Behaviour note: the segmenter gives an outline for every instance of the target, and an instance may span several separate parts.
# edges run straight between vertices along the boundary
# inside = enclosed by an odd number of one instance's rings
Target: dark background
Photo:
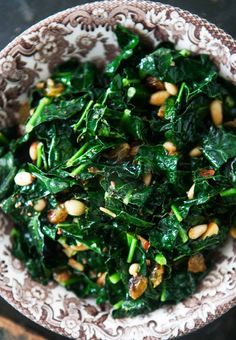
[[[62,10],[90,1],[78,0],[0,0],[0,50],[15,37],[31,25],[48,16]],[[166,3],[186,9],[205,18],[209,21],[214,23],[236,38],[236,0],[167,0],[159,2]],[[236,307],[222,317],[204,328],[196,332],[182,338],[180,340],[198,340],[207,338],[217,340],[232,340],[236,339]],[[2,299],[0,297],[0,315],[9,318],[17,323],[22,325],[29,330],[34,332],[48,340],[65,340],[66,338],[54,334],[33,323],[17,312]],[[0,328],[0,340],[14,340],[6,337]],[[17,339],[22,340],[22,336]]]

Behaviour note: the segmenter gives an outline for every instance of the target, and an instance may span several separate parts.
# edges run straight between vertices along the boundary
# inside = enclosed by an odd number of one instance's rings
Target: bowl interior
[[[69,9],[46,19],[29,29],[17,38],[0,53],[0,126],[5,127],[10,125],[19,118],[19,114],[27,101],[27,93],[38,81],[47,79],[56,65],[73,58],[81,62],[90,61],[101,67],[118,53],[118,47],[114,32],[115,25],[119,23],[139,33],[155,45],[161,40],[173,42],[178,49],[185,48],[195,53],[208,53],[217,65],[221,74],[236,84],[236,45],[234,40],[221,30],[196,16],[176,8],[158,3],[142,1],[122,1],[116,0],[88,4]],[[110,339],[116,338],[139,339],[147,337],[151,339],[165,339],[187,333],[204,325],[223,313],[235,304],[236,296],[235,269],[236,247],[231,241],[219,252],[217,264],[202,283],[196,294],[175,306],[166,306],[150,314],[130,319],[112,320],[108,305],[101,309],[91,300],[78,299],[75,295],[52,283],[45,287],[30,279],[21,263],[10,254],[10,224],[2,214],[0,220],[0,294],[20,311],[30,318],[59,333],[76,338],[97,339],[103,338]]]

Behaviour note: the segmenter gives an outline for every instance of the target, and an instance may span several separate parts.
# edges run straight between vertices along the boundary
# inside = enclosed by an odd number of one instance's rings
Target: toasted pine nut
[[[42,82],[39,82],[34,86],[38,89],[43,89],[45,87],[45,83],[41,81]]]
[[[165,88],[170,95],[175,96],[177,95],[178,91],[178,89],[176,85],[172,83],[166,82],[164,82],[164,84]]]
[[[177,149],[176,147],[172,142],[168,141],[164,143],[163,146],[167,151],[168,151],[169,155],[173,155],[175,154]]]
[[[204,234],[207,230],[208,225],[206,224],[201,224],[203,225],[198,225],[193,227],[189,229],[188,234],[189,238],[193,240],[197,239]]]
[[[149,101],[151,105],[160,106],[164,104],[166,100],[170,95],[167,91],[162,91],[164,90],[156,92],[155,93],[151,95],[150,100],[151,101]]]
[[[35,178],[34,177],[31,173],[27,172],[20,172],[18,173],[17,173],[14,179],[15,183],[20,186],[24,186],[32,184]]]
[[[47,204],[46,200],[44,199],[38,199],[40,200],[36,201],[33,207],[34,209],[35,210],[39,212],[40,212],[45,209],[45,208]]]
[[[229,231],[231,237],[235,239],[236,239],[236,227],[231,227]]]
[[[152,173],[150,172],[144,175],[143,176],[143,181],[145,186],[149,186],[151,184],[152,178]]]
[[[190,156],[193,157],[200,157],[202,153],[201,149],[199,148],[201,147],[196,147],[192,149],[189,153]]]
[[[129,274],[133,276],[136,276],[140,270],[140,265],[138,263],[134,263],[130,265],[129,270]]]
[[[99,286],[103,287],[105,285],[105,281],[107,273],[108,272],[103,272],[105,273],[100,273],[100,276],[99,274],[96,282]]]
[[[163,104],[159,109],[157,113],[157,116],[161,118],[164,118],[165,112],[165,107]]]
[[[189,200],[191,200],[195,197],[194,196],[195,182],[190,188],[188,192],[187,191],[187,196]]]
[[[54,87],[55,83],[51,78],[48,78],[47,81],[47,87]]]
[[[212,120],[215,126],[218,126],[222,124],[223,122],[223,108],[222,101],[215,99],[215,101],[214,99],[210,105],[210,111]]]
[[[218,226],[215,222],[212,222],[208,224],[206,232],[201,236],[201,239],[204,240],[208,237],[210,237],[214,235],[217,235],[219,231],[219,227]]]
[[[37,157],[38,147],[39,143],[37,142],[33,142],[35,143],[32,143],[29,149],[29,155],[32,161],[36,161]]]
[[[82,202],[78,200],[72,199],[70,200],[69,200],[64,203],[65,207],[65,208],[67,212],[70,216],[80,216],[84,214],[86,210],[86,205]]]
[[[204,258],[202,254],[195,254],[189,258],[188,265],[188,271],[193,273],[197,273],[206,271],[205,259]]]
[[[82,264],[71,258],[70,260],[69,258],[68,265],[70,266],[74,269],[79,271],[83,271],[84,269],[84,268],[83,264]]]

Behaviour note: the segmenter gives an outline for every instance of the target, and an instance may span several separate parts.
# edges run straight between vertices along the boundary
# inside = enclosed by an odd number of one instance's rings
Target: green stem
[[[121,308],[124,302],[125,301],[121,300],[120,301],[113,305],[113,309],[115,309],[116,310]]]
[[[86,163],[82,164],[76,168],[71,172],[71,176],[73,177],[78,175],[91,163]]]
[[[109,276],[109,281],[110,279],[111,283],[115,284],[119,282],[121,279],[120,273],[116,272],[118,273],[115,273]]]
[[[236,188],[231,188],[226,190],[225,190],[221,192],[220,191],[220,196],[223,197],[233,196],[236,195]]]
[[[134,239],[133,235],[132,235],[128,233],[126,234],[128,246],[130,247],[133,239]]]
[[[171,205],[171,208],[176,217],[179,222],[181,222],[183,219],[179,211],[175,205]]]
[[[164,282],[162,288],[161,297],[160,298],[161,302],[165,302],[166,300],[166,286]]]
[[[41,143],[39,143],[37,147],[37,158],[36,165],[39,169],[40,168],[42,164],[43,154],[43,144]]]
[[[179,227],[179,235],[183,243],[186,243],[188,241],[188,237],[186,231],[181,227]]]
[[[167,263],[167,261],[164,255],[160,253],[159,253],[154,257],[156,258],[154,258],[157,263],[161,265],[166,265]]]
[[[71,158],[67,161],[66,166],[68,167],[73,166],[74,162],[82,155],[88,146],[89,144],[87,141]]]
[[[82,123],[82,122],[89,111],[94,102],[93,100],[90,100],[81,116],[79,120],[76,124],[73,125],[74,130],[77,130],[80,126]]]
[[[110,90],[112,89],[108,88],[105,93],[104,98],[101,103],[102,106],[104,106],[107,99],[109,95],[110,94],[114,92]]]
[[[38,117],[40,116],[44,109],[44,108],[52,101],[48,98],[45,97],[40,100],[39,104],[31,117],[27,123],[25,127],[26,132],[28,133],[32,131],[34,127]]]
[[[184,81],[181,85],[178,95],[177,99],[176,100],[177,103],[180,103],[183,92],[185,88],[185,84],[186,85]]]
[[[131,243],[127,259],[127,263],[131,263],[134,255],[135,250],[137,246],[137,241],[138,243],[137,239],[133,238],[131,242]]]

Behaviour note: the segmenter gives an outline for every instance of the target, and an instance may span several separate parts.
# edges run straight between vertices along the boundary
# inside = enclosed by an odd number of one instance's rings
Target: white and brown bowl
[[[114,58],[118,51],[117,42],[113,31],[117,23],[131,28],[156,44],[161,40],[174,42],[177,48],[185,48],[195,53],[209,54],[219,68],[221,74],[236,84],[236,42],[222,30],[198,17],[180,9],[154,2],[114,0],[87,4],[69,9],[48,18],[33,26],[10,43],[0,54],[0,126],[10,126],[17,119],[20,108],[26,101],[28,92],[37,81],[48,77],[56,65],[68,59],[75,58],[82,62],[91,61],[101,65]],[[77,298],[74,294],[52,283],[45,287],[31,279],[20,262],[11,255],[10,228],[9,221],[0,214],[0,295],[19,311],[36,322],[56,332],[69,337],[88,340],[93,339],[167,339],[192,332],[220,316],[234,306],[236,301],[236,245],[231,241],[220,251],[213,269],[204,280],[195,294],[177,305],[166,306],[147,315],[117,320],[112,319],[109,307],[102,309],[95,305],[93,300]]]

